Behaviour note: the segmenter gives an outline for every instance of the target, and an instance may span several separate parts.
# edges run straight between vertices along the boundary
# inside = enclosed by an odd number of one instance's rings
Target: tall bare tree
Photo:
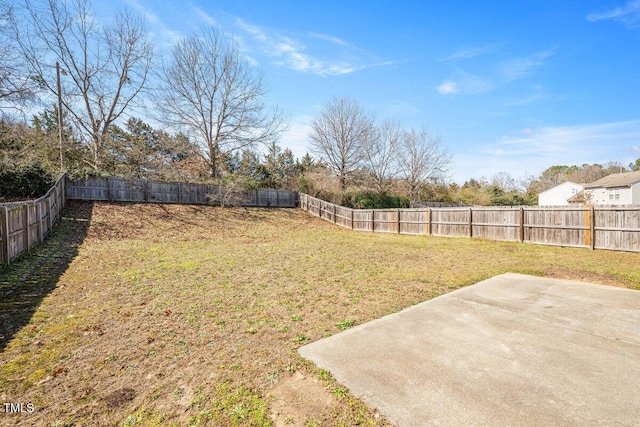
[[[363,146],[366,140],[373,137],[374,123],[373,118],[361,108],[357,101],[345,98],[335,98],[324,106],[320,115],[312,123],[312,129],[309,135],[311,146],[311,151],[319,157],[324,163],[330,167],[339,178],[341,189],[345,191],[348,177],[361,166],[364,155]]]
[[[387,120],[377,127],[371,137],[364,139],[362,144],[363,152],[363,163],[370,172],[374,184],[378,192],[382,193],[387,190],[390,180],[398,174],[397,162],[396,162],[402,138],[402,128],[398,122]]]
[[[24,66],[24,61],[16,48],[16,40],[10,24],[14,16],[14,5],[4,0],[0,0],[0,105],[3,116],[7,110],[20,109],[26,103],[34,100],[36,87],[34,80],[29,78],[29,75]]]
[[[433,135],[425,129],[418,130],[412,129],[404,132],[402,143],[398,157],[398,167],[409,196],[414,199],[418,198],[425,185],[429,183],[445,177],[450,168],[451,160],[451,154],[443,147],[441,138]]]
[[[279,110],[269,111],[264,103],[265,89],[260,75],[242,58],[235,43],[222,32],[214,28],[203,28],[191,36],[180,41],[172,50],[170,61],[162,69],[159,107],[162,111],[165,123],[183,131],[193,140],[200,143],[203,157],[208,164],[212,178],[219,178],[222,157],[237,151],[274,140],[286,129],[286,122]]]
[[[92,158],[85,161],[97,171],[101,167],[104,142],[108,135],[109,127],[131,108],[133,103],[145,86],[153,57],[153,48],[149,41],[144,20],[126,11],[117,13],[110,25],[98,22],[95,17],[90,0],[25,0],[13,23],[19,46],[32,75],[36,76],[42,88],[52,95],[61,97],[63,105],[91,152]],[[60,92],[56,83],[56,61],[60,64],[63,74],[68,75],[62,80]]]

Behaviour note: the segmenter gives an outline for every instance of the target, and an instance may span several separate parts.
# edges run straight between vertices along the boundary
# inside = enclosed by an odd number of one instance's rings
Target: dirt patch
[[[610,275],[586,271],[580,271],[558,268],[551,270],[546,273],[546,277],[569,280],[581,281],[598,284],[620,287],[627,287],[618,280]]]
[[[125,403],[130,401],[135,398],[135,390],[131,388],[121,388],[111,393],[104,398],[104,402],[108,408],[118,407]]]
[[[328,387],[323,384],[319,379],[296,372],[290,377],[281,381],[271,392],[273,399],[271,403],[271,417],[275,427],[284,427],[288,426],[303,427],[314,421],[326,421],[330,415],[338,406]]]

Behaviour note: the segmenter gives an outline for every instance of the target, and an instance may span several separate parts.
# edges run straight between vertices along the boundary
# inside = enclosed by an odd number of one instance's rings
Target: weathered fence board
[[[424,208],[363,210],[346,208],[300,193],[300,208],[326,220],[354,230],[407,234],[480,238],[494,240],[533,243],[538,244],[640,252],[640,206],[620,207],[597,206],[553,207],[524,206],[518,207],[428,207]]]
[[[363,210],[353,209],[354,223],[354,230],[363,231],[374,231],[373,214],[373,210]]]
[[[354,209],[347,208],[342,206],[336,206],[335,217],[336,224],[346,228],[353,228],[353,218],[352,214]]]
[[[161,203],[219,205],[257,207],[297,207],[297,192],[282,190],[262,189],[245,191],[208,184],[164,182],[149,181],[141,179],[126,179],[111,177],[109,178],[89,178],[67,182],[67,198],[82,200]]]
[[[0,204],[0,263],[8,264],[12,260],[42,241],[52,230],[59,217],[60,211],[64,205],[65,196],[65,178],[63,175],[43,197],[33,201],[19,202]]]
[[[595,237],[594,247],[598,249],[610,249],[640,252],[640,213],[640,209],[622,208],[610,208],[597,209],[595,213],[594,225]]]
[[[472,228],[472,237],[503,241],[520,241],[521,208],[511,208],[478,207],[473,209]]]
[[[429,234],[429,209],[399,209],[400,217],[400,234],[413,234],[417,235],[424,234]]]
[[[431,219],[432,235],[438,236],[461,237],[470,237],[470,208],[431,208],[432,215]]]
[[[373,227],[374,231],[378,232],[393,233],[398,233],[400,228],[399,220],[400,221],[399,213],[399,209],[377,209],[373,211]]]
[[[588,236],[591,227],[585,223],[585,215],[589,214],[590,208],[585,207],[551,208],[525,207],[524,239],[526,242],[543,244],[548,245],[556,245],[582,247],[589,247],[590,238]]]

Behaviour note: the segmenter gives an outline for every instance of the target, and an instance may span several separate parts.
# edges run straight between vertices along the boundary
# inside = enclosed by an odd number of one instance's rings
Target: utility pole
[[[58,130],[60,158],[60,168],[62,173],[63,167],[63,124],[62,101],[61,84],[60,71],[60,67],[59,62],[56,62],[57,93],[58,101]]]

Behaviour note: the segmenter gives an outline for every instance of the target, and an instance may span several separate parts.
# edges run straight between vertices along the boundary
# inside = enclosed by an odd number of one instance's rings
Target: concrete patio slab
[[[607,425],[640,426],[640,291],[569,281],[506,273],[304,346],[299,349],[301,355],[328,371],[354,394],[383,413],[397,426],[584,426]]]

